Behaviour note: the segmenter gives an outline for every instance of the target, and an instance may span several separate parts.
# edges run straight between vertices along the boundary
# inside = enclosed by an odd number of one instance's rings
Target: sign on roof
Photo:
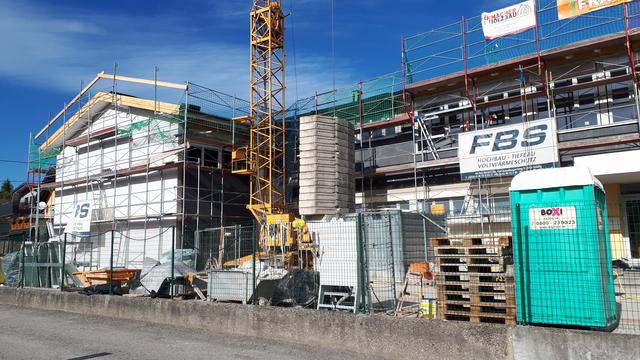
[[[558,163],[557,139],[554,118],[492,128],[459,134],[458,155],[462,180],[508,176],[513,176],[524,170],[529,170],[552,167]]]
[[[512,34],[521,33],[536,26],[535,0],[529,0],[491,12],[486,12],[482,13],[482,26],[485,39],[489,40]]]
[[[558,17],[560,20],[572,18],[581,15],[594,11],[617,5],[630,2],[633,0],[557,0]]]

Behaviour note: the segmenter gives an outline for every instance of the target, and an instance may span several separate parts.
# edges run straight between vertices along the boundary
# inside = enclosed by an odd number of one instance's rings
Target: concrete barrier
[[[221,333],[265,338],[335,349],[346,349],[360,353],[398,359],[593,359],[601,358],[614,359],[640,359],[639,341],[640,337],[576,331],[455,322],[436,321],[378,316],[360,316],[347,313],[290,308],[256,307],[233,304],[208,303],[200,301],[176,301],[157,299],[94,295],[88,296],[51,290],[0,288],[0,303],[24,307],[142,321]]]

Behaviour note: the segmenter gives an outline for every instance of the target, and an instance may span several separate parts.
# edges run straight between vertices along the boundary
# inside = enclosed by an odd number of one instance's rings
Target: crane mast
[[[279,1],[254,0],[250,18],[251,28],[250,49],[250,97],[251,113],[254,125],[251,132],[251,161],[253,166],[250,203],[248,208],[259,221],[265,221],[267,216],[285,213],[285,87],[284,72],[285,68],[284,55],[284,17]]]
[[[250,124],[250,144],[236,149],[233,158],[233,173],[250,175],[250,201],[247,207],[259,223],[264,223],[272,215],[285,214],[285,192],[286,188],[285,167],[285,121],[284,42],[284,16],[279,1],[254,0],[250,15],[250,115],[236,118],[236,122]]]
[[[232,156],[232,173],[250,175],[250,199],[247,208],[261,225],[260,242],[262,250],[279,250],[283,254],[291,254],[283,262],[291,264],[295,257],[290,251],[297,247],[293,226],[294,215],[287,213],[285,201],[286,181],[285,148],[285,70],[284,47],[285,37],[284,16],[280,1],[254,0],[250,15],[250,115],[236,118],[236,122],[248,124],[250,128],[250,140],[248,145],[236,148]]]

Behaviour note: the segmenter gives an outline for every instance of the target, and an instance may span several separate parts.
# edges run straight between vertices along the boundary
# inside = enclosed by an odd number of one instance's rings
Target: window
[[[207,167],[219,168],[220,161],[219,158],[219,149],[213,149],[194,147],[190,147],[187,152],[187,162],[193,164],[198,164]]]
[[[203,166],[217,168],[219,167],[219,153],[217,149],[204,149],[203,164]]]
[[[199,164],[201,161],[202,154],[201,156],[202,149],[196,147],[192,147],[187,150],[187,157],[186,161],[189,163]]]
[[[231,167],[232,157],[232,153],[229,151],[224,150],[222,156],[222,166],[227,168]]]

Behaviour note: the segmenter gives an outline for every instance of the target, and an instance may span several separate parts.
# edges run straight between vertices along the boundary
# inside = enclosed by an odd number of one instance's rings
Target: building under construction
[[[64,238],[63,253],[54,255],[87,270],[109,267],[146,268],[147,261],[164,262],[170,254],[172,281],[176,257],[196,270],[213,269],[209,276],[208,299],[257,302],[262,271],[303,268],[319,271],[319,285],[311,275],[317,307],[355,311],[401,311],[410,277],[419,274],[419,303],[427,298],[422,286],[427,277],[458,288],[432,287],[429,299],[458,308],[437,310],[442,319],[516,323],[512,242],[514,231],[509,189],[513,177],[526,170],[574,166],[588,167],[606,193],[608,214],[598,213],[597,231],[608,231],[610,250],[598,259],[611,269],[611,259],[627,266],[640,265],[640,149],[640,108],[637,76],[640,39],[640,0],[573,15],[556,0],[524,1],[506,13],[532,20],[515,31],[494,36],[485,29],[492,15],[477,16],[402,39],[402,67],[399,71],[299,100],[287,108],[284,103],[284,18],[278,2],[255,2],[251,15],[251,96],[248,102],[192,83],[178,84],[101,73],[35,135],[30,153],[30,180],[23,192],[29,206],[29,244]],[[623,321],[637,331],[637,275],[617,276],[616,292],[605,292],[622,302]],[[66,237],[84,202],[93,204],[88,237]],[[491,277],[489,305],[470,289],[467,276]],[[221,256],[226,236],[234,237],[232,256]],[[232,272],[220,268],[245,266],[252,259],[252,269]],[[240,297],[222,285],[243,285]],[[282,255],[282,262],[260,263],[273,255]],[[600,276],[613,289],[612,271]],[[251,220],[260,225],[250,229],[238,227]],[[571,249],[577,257],[583,249]]]
[[[80,203],[91,202],[89,241],[78,241],[73,256],[82,267],[95,269],[107,266],[112,262],[121,267],[141,268],[145,258],[158,260],[175,246],[179,249],[198,249],[198,233],[203,229],[249,221],[250,215],[245,208],[248,197],[248,185],[229,172],[232,143],[241,144],[248,142],[248,127],[232,123],[231,118],[248,110],[246,101],[193,84],[179,84],[117,76],[101,73],[34,137],[30,168],[31,177],[42,181],[30,184],[34,192],[32,215],[41,214],[40,223],[32,222],[31,240],[35,242],[51,238],[61,239]],[[123,93],[120,89],[132,84],[137,85],[143,94],[156,94],[156,98],[147,99]],[[157,97],[160,89],[169,89],[176,98],[175,102],[160,101]],[[207,259],[195,257],[193,265],[202,268]],[[110,259],[111,236],[115,236],[114,259]],[[54,164],[50,169],[44,166]]]
[[[497,172],[493,174],[470,174],[461,169],[460,136],[484,130],[484,134],[494,134],[502,130],[524,129],[528,124],[549,119],[556,154],[551,166],[587,165],[604,184],[612,205],[609,214],[614,217],[611,234],[616,256],[638,259],[640,242],[634,233],[635,225],[623,219],[637,219],[637,196],[640,184],[640,169],[635,167],[639,140],[639,113],[637,75],[640,40],[640,3],[635,1],[560,21],[556,0],[535,1],[535,25],[519,33],[488,39],[484,36],[481,16],[463,17],[458,22],[422,33],[403,37],[402,48],[403,70],[300,100],[289,109],[292,114],[319,113],[347,119],[356,126],[357,202],[362,209],[392,208],[417,210],[437,216],[466,217],[465,221],[494,224],[495,228],[510,234],[510,218],[497,215],[509,212],[508,189],[512,176]]]

